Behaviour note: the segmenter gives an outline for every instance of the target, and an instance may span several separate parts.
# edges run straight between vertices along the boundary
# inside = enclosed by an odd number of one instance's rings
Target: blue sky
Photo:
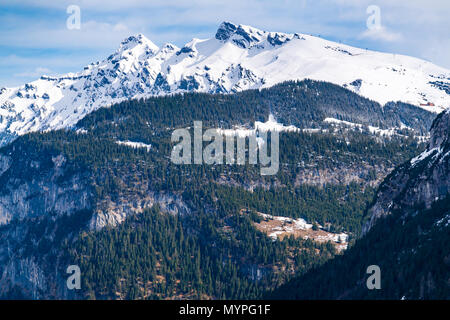
[[[0,0],[0,87],[17,86],[36,79],[43,74],[54,75],[80,71],[85,65],[107,57],[117,48],[121,40],[134,33],[142,33],[159,46],[168,41],[180,46],[194,38],[212,38],[219,24],[223,21],[249,25],[269,31],[295,32],[318,35],[328,39],[364,48],[416,56],[450,69],[450,0],[286,0],[230,0],[224,1],[202,0],[146,0],[101,1],[97,0],[20,0]],[[81,11],[81,29],[71,31],[65,26],[69,15],[66,11],[69,5],[78,5]],[[381,28],[369,31],[366,22],[370,15],[366,11],[371,4],[380,7]]]

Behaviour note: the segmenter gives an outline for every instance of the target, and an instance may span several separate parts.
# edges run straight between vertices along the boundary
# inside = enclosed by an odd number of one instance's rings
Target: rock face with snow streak
[[[127,38],[120,45],[119,49],[105,60],[88,65],[83,71],[58,77],[43,76],[37,80],[19,87],[0,89],[0,143],[4,144],[16,136],[32,131],[70,127],[85,115],[97,109],[126,99],[195,91],[213,93],[231,93],[248,89],[266,87],[288,80],[310,79],[328,81],[345,87],[382,104],[391,101],[401,101],[420,106],[428,110],[438,112],[450,106],[450,71],[422,60],[410,57],[364,50],[303,34],[290,34],[263,31],[252,27],[223,22],[214,37],[206,40],[194,39],[181,49],[171,44],[166,44],[159,48],[141,34]]]
[[[157,204],[163,212],[174,214],[189,214],[190,210],[178,194],[150,190],[148,181],[139,178],[130,184],[130,189],[115,197],[109,195],[102,198],[96,196],[92,178],[93,174],[90,169],[68,159],[64,154],[54,151],[34,149],[33,143],[25,143],[19,139],[0,150],[0,298],[12,299],[25,297],[35,299],[73,299],[77,297],[76,292],[67,289],[65,268],[72,263],[66,260],[66,251],[63,246],[66,241],[70,242],[82,231],[95,231],[107,226],[114,227],[121,223],[130,215],[138,213]],[[130,172],[121,177],[136,176]],[[65,264],[64,270],[60,268],[61,263]],[[126,146],[134,149],[136,144]],[[16,296],[16,290],[20,295]]]
[[[407,214],[416,212],[419,206],[430,208],[433,202],[440,200],[444,200],[450,193],[450,109],[441,113],[435,120],[431,128],[431,138],[427,149],[421,154],[402,165],[392,172],[381,185],[375,199],[374,203],[368,212],[369,219],[363,227],[363,234],[367,233],[374,225],[379,218],[391,214],[393,210],[400,209]]]

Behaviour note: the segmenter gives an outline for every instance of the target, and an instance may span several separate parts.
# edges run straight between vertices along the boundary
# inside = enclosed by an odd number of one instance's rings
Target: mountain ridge
[[[195,91],[211,93],[231,93],[249,89],[267,88],[283,81],[309,79],[332,82],[378,102],[382,105],[390,101],[401,101],[420,106],[428,111],[437,112],[450,106],[448,102],[450,95],[446,89],[450,84],[450,71],[415,58],[360,49],[307,35],[264,31],[248,26],[224,22],[219,27],[213,39],[193,39],[181,48],[169,43],[159,48],[142,34],[131,36],[121,42],[120,47],[106,59],[86,66],[83,71],[56,77],[43,76],[37,80],[15,88],[1,88],[0,93],[0,139],[3,144],[17,136],[28,132],[71,127],[85,115],[101,107],[110,105],[128,99]]]

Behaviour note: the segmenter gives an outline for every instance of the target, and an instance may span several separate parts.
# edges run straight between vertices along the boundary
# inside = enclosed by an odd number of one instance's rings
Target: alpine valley
[[[19,88],[0,88],[0,299],[242,299],[277,298],[358,299],[364,298],[411,299],[450,298],[449,197],[450,71],[416,58],[360,49],[303,34],[289,34],[262,31],[252,27],[223,22],[212,39],[194,39],[180,49],[169,43],[159,48],[141,34],[125,39],[109,58],[86,67],[82,72],[56,77],[44,76]],[[174,129],[193,127],[194,121],[202,121],[204,129],[213,128],[230,139],[275,130],[280,133],[278,174],[261,176],[259,164],[173,164],[170,159],[174,143],[170,138]],[[375,264],[382,268],[382,289],[370,291],[365,286],[366,267]],[[79,265],[81,273],[81,290],[70,290],[66,284],[69,265]]]

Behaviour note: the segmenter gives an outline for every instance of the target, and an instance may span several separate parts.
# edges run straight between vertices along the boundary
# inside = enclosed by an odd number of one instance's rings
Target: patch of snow
[[[415,157],[410,160],[411,165],[414,166],[418,163],[430,156],[432,154],[436,152],[438,153],[435,156],[440,153],[440,149],[437,147],[429,150],[427,150],[423,152],[419,155]]]
[[[366,127],[369,131],[370,133],[381,136],[392,136],[395,134],[399,135],[396,132],[397,129],[401,129],[408,128],[403,123],[401,126],[397,128],[383,129],[376,127],[372,126],[368,126]],[[363,124],[354,123],[346,121],[333,118],[325,118],[324,121],[325,123],[336,124],[345,125],[353,128],[357,128],[361,129],[365,127]]]
[[[304,230],[311,229],[313,225],[312,224],[308,224],[305,220],[301,218],[295,219],[287,217],[279,216],[274,216],[267,214],[260,213],[261,216],[265,219],[287,222],[293,224],[294,228],[300,230]]]
[[[436,221],[435,225],[438,226],[442,227],[446,227],[450,225],[450,215],[448,214],[441,219],[437,221]]]
[[[271,220],[278,221],[284,223],[281,225],[272,227],[268,235],[274,242],[281,235],[285,233],[291,234],[297,231],[304,230],[308,230],[312,229],[313,225],[308,223],[302,218],[295,219],[288,217],[278,216],[274,216],[267,214],[262,213],[258,213],[261,217],[267,220]],[[339,244],[340,251],[347,249],[348,243],[348,234],[342,232],[338,234],[327,232],[322,231],[320,235],[312,237],[313,241],[325,242],[330,241]],[[311,238],[307,235],[303,235],[303,239]]]
[[[267,122],[262,122],[256,121],[253,129],[241,128],[243,127],[232,129],[218,129],[218,132],[226,136],[231,136],[246,137],[255,135],[259,132],[267,132],[271,131],[284,132],[299,132],[300,129],[292,125],[286,126],[277,122],[271,113]]]
[[[134,148],[143,148],[147,149],[147,153],[148,152],[150,151],[152,146],[150,144],[146,144],[141,142],[125,141],[116,141],[117,144],[122,145],[128,146]]]
[[[77,129],[76,132],[78,134],[86,134],[89,132],[85,129],[81,128],[79,129]]]

